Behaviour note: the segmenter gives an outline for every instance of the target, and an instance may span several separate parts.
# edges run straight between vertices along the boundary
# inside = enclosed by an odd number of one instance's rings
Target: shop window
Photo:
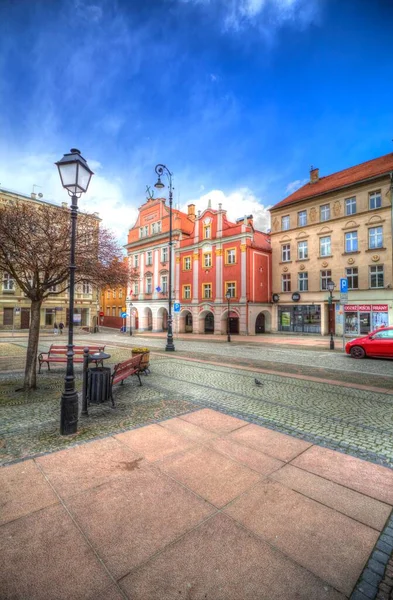
[[[291,278],[290,274],[283,274],[282,277],[282,292],[290,292],[291,290]]]
[[[379,189],[379,191],[375,191],[370,193],[369,196],[369,209],[372,210],[380,208],[381,208],[382,203],[381,192]]]
[[[326,221],[330,220],[330,204],[325,204],[320,207],[320,221]]]
[[[383,228],[381,227],[376,227],[374,228],[370,228],[369,231],[369,249],[373,249],[382,248],[383,246]]]
[[[369,267],[370,271],[370,288],[383,288],[384,286],[384,269],[383,265],[374,265],[376,266],[371,266]]]
[[[355,252],[358,250],[358,235],[357,231],[351,231],[353,232],[349,232],[345,233],[345,251],[346,253]]]
[[[284,244],[282,247],[282,262],[289,262],[291,257],[290,256],[290,244]]]
[[[321,291],[328,290],[328,282],[331,281],[331,270],[321,270]]]
[[[290,219],[289,215],[288,215],[281,217],[281,228],[283,231],[291,229],[290,228]]]
[[[356,197],[351,197],[353,198],[349,198],[345,199],[345,215],[348,216],[355,214],[356,214]]]
[[[307,211],[305,210],[303,211],[298,212],[298,225],[299,227],[303,227],[307,225]]]
[[[351,290],[358,289],[358,268],[356,267],[352,267],[350,268],[346,268],[346,276],[348,283],[348,289]]]
[[[304,260],[308,258],[308,243],[307,241],[303,241],[298,243],[298,259],[300,260]]]
[[[324,237],[320,238],[320,255],[321,257],[330,256],[331,254],[331,236],[326,236],[328,237]]]
[[[302,272],[298,274],[298,288],[300,292],[303,292],[308,291],[308,273],[306,272]]]

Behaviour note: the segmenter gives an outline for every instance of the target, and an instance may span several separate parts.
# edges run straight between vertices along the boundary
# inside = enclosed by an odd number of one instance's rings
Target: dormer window
[[[203,235],[204,239],[210,239],[211,237],[211,225],[209,224],[205,225],[204,224],[204,228]]]

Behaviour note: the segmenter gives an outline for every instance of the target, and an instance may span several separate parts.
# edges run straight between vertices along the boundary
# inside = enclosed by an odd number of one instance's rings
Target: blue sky
[[[135,221],[137,207],[145,200],[145,186],[155,184],[154,166],[164,162],[174,173],[175,202],[182,208],[192,201],[202,210],[210,197],[214,207],[221,200],[232,219],[251,213],[262,230],[269,226],[266,209],[308,178],[310,165],[318,166],[322,176],[393,150],[393,45],[391,41],[393,3],[388,0],[101,0],[0,0],[0,20],[3,24],[0,42],[0,185],[28,194],[33,190],[58,203],[67,199],[60,186],[54,162],[72,147],[78,147],[96,173],[87,196],[81,199],[80,207],[97,211],[125,244],[127,230]]]

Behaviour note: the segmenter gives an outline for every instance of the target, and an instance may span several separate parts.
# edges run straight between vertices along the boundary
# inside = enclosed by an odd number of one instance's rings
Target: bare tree
[[[4,203],[0,208],[0,270],[8,273],[31,302],[31,317],[23,389],[27,390],[36,388],[36,366],[40,327],[40,313],[42,304],[48,297],[62,294],[69,288],[69,269],[71,236],[70,213],[68,208],[42,203],[38,204],[20,200]],[[122,251],[112,233],[101,226],[98,218],[92,215],[80,214],[77,223],[76,262],[75,284],[85,282],[97,287],[126,285],[129,276],[126,265],[122,258]]]

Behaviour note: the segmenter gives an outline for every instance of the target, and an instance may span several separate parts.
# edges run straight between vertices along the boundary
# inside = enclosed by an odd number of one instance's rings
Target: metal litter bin
[[[108,367],[97,367],[95,368],[89,368],[87,372],[88,376],[87,387],[87,399],[89,404],[100,404],[109,400],[110,398],[111,376],[111,369]]]

